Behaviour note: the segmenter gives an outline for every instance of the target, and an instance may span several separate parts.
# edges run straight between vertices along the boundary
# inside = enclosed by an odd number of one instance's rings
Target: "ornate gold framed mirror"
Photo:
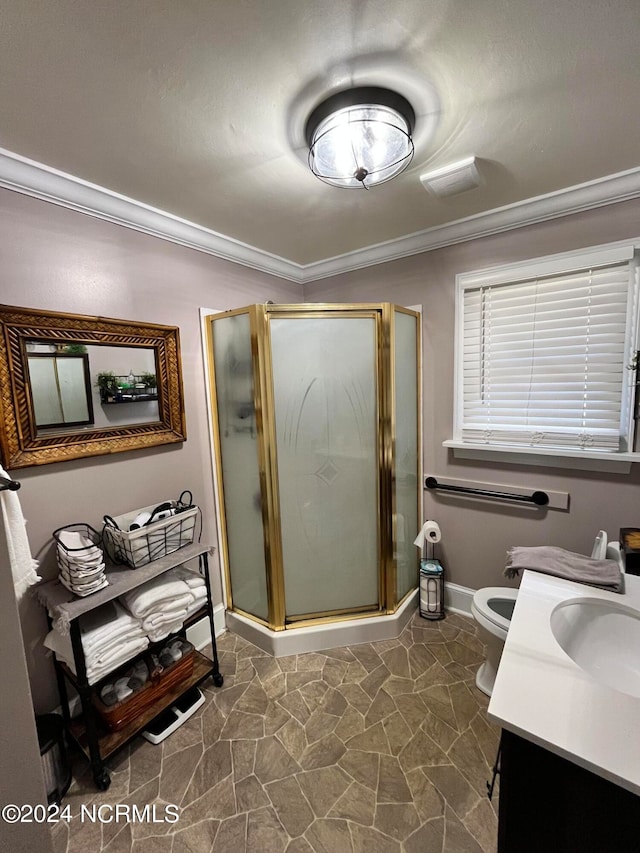
[[[0,305],[0,448],[5,468],[12,469],[185,441],[186,431],[178,327],[61,313]]]

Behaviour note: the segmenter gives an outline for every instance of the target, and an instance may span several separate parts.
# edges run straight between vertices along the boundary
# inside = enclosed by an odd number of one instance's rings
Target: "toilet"
[[[486,658],[479,668],[476,677],[476,685],[486,695],[491,696],[503,649],[517,597],[517,589],[502,587],[487,587],[475,591],[471,606],[471,612],[478,626],[478,633],[479,637],[486,647]]]
[[[517,589],[502,587],[487,587],[477,590],[474,594],[471,606],[471,612],[478,626],[478,635],[486,647],[486,658],[479,668],[476,677],[476,685],[486,695],[491,696],[503,649],[517,597]],[[591,559],[615,559],[623,572],[619,542],[609,543],[606,531],[600,530],[596,536],[591,554]]]

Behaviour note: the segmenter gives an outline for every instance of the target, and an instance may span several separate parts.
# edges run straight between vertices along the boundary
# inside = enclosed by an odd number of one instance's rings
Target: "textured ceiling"
[[[639,60],[640,0],[258,0],[0,0],[0,147],[133,198],[302,265],[395,238],[490,209],[640,166]],[[302,141],[303,120],[323,95],[354,83],[395,87],[413,103],[417,114],[415,161],[400,177],[369,192],[341,190],[324,185],[309,173]],[[478,156],[485,185],[455,198],[437,199],[421,188],[419,175],[472,154]]]

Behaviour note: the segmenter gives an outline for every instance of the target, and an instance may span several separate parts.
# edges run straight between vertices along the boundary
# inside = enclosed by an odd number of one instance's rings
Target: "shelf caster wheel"
[[[212,676],[213,678],[214,685],[217,687],[221,687],[223,685],[224,681],[223,675],[221,673],[217,673]]]
[[[107,770],[103,770],[100,774],[95,777],[95,782],[98,789],[102,791],[106,791],[109,787],[111,783],[111,778]]]

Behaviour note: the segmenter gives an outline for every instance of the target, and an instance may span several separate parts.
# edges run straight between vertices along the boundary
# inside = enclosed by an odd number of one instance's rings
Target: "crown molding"
[[[302,282],[302,266],[171,214],[14,153],[0,148],[0,186],[156,237],[298,283]]]
[[[309,282],[475,239],[496,234],[604,206],[640,197],[640,167],[564,189],[518,202],[404,236],[303,266],[303,282]]]
[[[479,238],[640,197],[640,167],[518,202],[323,260],[304,265],[267,252],[138,201],[0,148],[0,186],[202,252],[301,284]]]

